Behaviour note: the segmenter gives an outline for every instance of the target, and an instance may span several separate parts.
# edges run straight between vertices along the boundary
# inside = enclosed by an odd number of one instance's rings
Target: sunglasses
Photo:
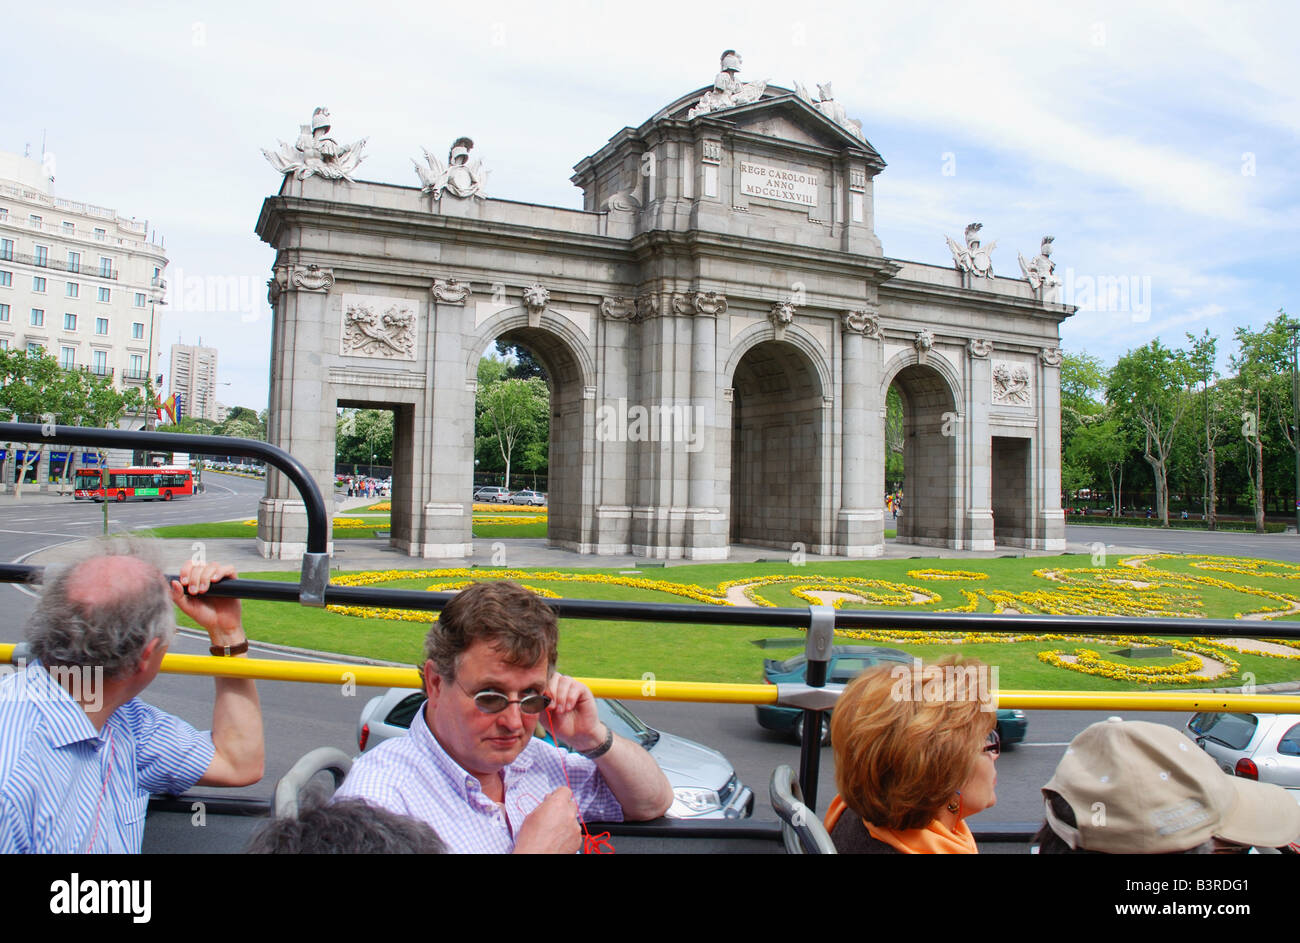
[[[513,704],[518,704],[522,713],[528,715],[536,715],[541,713],[551,704],[551,699],[548,695],[537,693],[527,695],[519,699],[512,700],[502,693],[488,690],[471,695],[478,710],[483,713],[490,714],[500,713]],[[462,687],[462,691],[468,695],[471,693]]]
[[[989,732],[984,746],[982,752],[990,753],[994,757],[1000,756],[1000,738],[996,729]]]

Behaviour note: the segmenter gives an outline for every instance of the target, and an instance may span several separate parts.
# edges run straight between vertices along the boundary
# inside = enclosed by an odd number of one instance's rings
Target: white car
[[[546,506],[546,495],[535,491],[527,490],[523,490],[512,495],[509,499],[509,503],[513,505]]]
[[[1300,714],[1200,712],[1187,722],[1187,734],[1229,774],[1300,790]]]

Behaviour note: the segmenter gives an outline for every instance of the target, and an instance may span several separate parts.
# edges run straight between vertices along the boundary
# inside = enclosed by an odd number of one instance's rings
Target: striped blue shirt
[[[150,792],[181,793],[192,787],[204,775],[215,754],[210,735],[198,731],[185,722],[135,698],[118,708],[97,732],[83,709],[36,661],[0,680],[0,853],[139,853]]]
[[[357,759],[335,798],[360,798],[372,804],[430,825],[452,853],[510,853],[525,818],[554,790],[566,785],[566,773],[577,805],[587,822],[622,822],[622,809],[593,761],[534,738],[502,772],[505,803],[500,805],[485,794],[479,781],[449,756],[429,729],[421,705],[404,737],[390,739]]]

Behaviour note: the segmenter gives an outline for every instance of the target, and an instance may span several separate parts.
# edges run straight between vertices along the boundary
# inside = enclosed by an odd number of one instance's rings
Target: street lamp
[[[166,289],[166,281],[156,274],[152,279],[149,299],[150,307],[150,321],[148,351],[145,379],[146,393],[145,429],[148,430],[156,426],[157,413],[156,408],[156,397],[153,390],[153,351],[156,315],[156,304],[167,304],[163,295]]]
[[[373,478],[374,476],[373,472],[373,468],[377,455],[374,453],[372,453],[370,468],[368,477]]]

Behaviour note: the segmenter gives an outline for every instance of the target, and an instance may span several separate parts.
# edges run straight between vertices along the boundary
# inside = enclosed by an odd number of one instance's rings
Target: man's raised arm
[[[212,726],[212,737],[215,755],[199,784],[209,786],[241,786],[256,783],[262,778],[264,770],[264,734],[259,699],[253,680],[217,677]],[[245,657],[247,639],[242,625],[240,600],[232,598],[207,598],[203,596],[211,584],[237,575],[233,567],[219,564],[195,564],[187,561],[181,572],[179,581],[172,581],[171,588],[173,601],[188,616],[208,631],[212,645],[227,650],[243,648],[235,657]]]
[[[658,818],[665,814],[673,802],[673,791],[665,775],[648,751],[638,744],[614,734],[598,717],[594,696],[585,685],[568,676],[557,674],[551,679],[552,711],[557,737],[573,749],[585,754],[600,750],[608,743],[608,749],[593,759],[606,783],[622,807],[625,820],[636,821]]]

